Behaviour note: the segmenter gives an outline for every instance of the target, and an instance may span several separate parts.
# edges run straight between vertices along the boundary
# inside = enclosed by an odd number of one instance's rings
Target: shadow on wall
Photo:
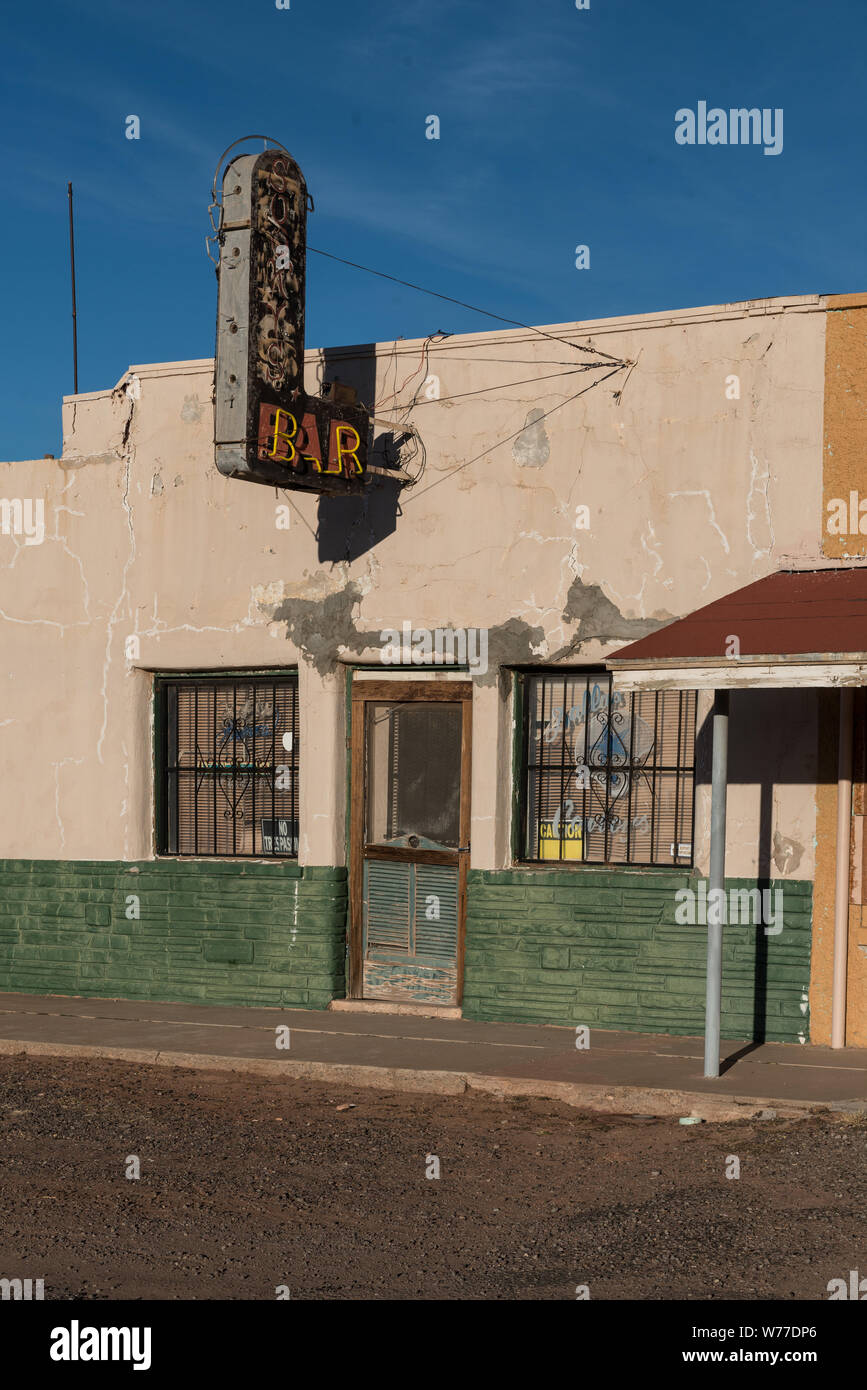
[[[786,878],[797,879],[805,847],[773,826],[774,786],[815,786],[818,781],[836,781],[836,766],[819,765],[817,733],[821,693],[817,690],[733,690],[730,695],[728,785],[760,786],[760,804],[757,853],[758,874],[756,884],[760,891],[772,888],[771,864],[779,875],[774,884],[779,888]],[[765,1042],[769,936],[759,926],[755,939],[753,1044]],[[711,784],[712,752],[712,719],[709,713],[698,731],[696,743],[696,787]]]
[[[394,532],[400,512],[400,483],[374,475],[364,494],[339,497],[321,497],[319,502],[317,536],[319,562],[333,563],[356,560]],[[358,401],[373,417],[376,386],[376,365],[375,344],[366,344],[349,351],[326,349],[323,355],[323,384],[337,380],[356,389]],[[370,463],[382,468],[397,468],[399,431],[379,435],[369,457]]]

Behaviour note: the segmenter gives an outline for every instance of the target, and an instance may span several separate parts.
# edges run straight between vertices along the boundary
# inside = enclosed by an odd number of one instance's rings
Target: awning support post
[[[719,1078],[720,1056],[722,961],[722,936],[724,912],[720,908],[725,892],[726,801],[727,787],[729,692],[719,689],[715,691],[712,725],[712,791],[710,865],[708,902],[704,1077]],[[712,890],[721,890],[723,898]]]
[[[831,1048],[845,1047],[846,1023],[849,919],[849,880],[853,755],[853,725],[854,691],[850,686],[840,689],[840,719],[838,749],[835,908],[833,963]]]

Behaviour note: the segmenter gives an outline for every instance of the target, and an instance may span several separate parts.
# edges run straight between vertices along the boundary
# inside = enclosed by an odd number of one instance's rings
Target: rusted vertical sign
[[[238,155],[226,168],[223,184],[216,351],[215,460],[221,473],[268,485],[332,493],[364,490],[369,419],[363,407],[340,405],[304,394],[304,328],[307,190],[300,168],[285,151],[271,149],[260,155]]]

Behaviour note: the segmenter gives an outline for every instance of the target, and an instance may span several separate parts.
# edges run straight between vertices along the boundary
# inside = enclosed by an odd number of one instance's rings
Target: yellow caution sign
[[[554,820],[541,820],[539,828],[539,857],[543,860],[582,860],[582,827],[580,822],[555,824]]]

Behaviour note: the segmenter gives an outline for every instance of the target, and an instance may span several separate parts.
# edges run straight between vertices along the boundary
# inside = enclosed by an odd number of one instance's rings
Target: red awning
[[[795,678],[790,683],[802,684],[801,672],[812,667],[808,684],[867,683],[867,568],[841,568],[812,571],[783,571],[757,581],[707,605],[614,653],[606,663],[624,674],[655,671],[673,685],[677,667],[679,680],[700,668],[727,668],[731,678],[690,680],[689,684],[782,684],[782,666]],[[821,678],[818,667],[830,667],[830,678]],[[770,676],[765,683],[757,667],[765,667]]]

